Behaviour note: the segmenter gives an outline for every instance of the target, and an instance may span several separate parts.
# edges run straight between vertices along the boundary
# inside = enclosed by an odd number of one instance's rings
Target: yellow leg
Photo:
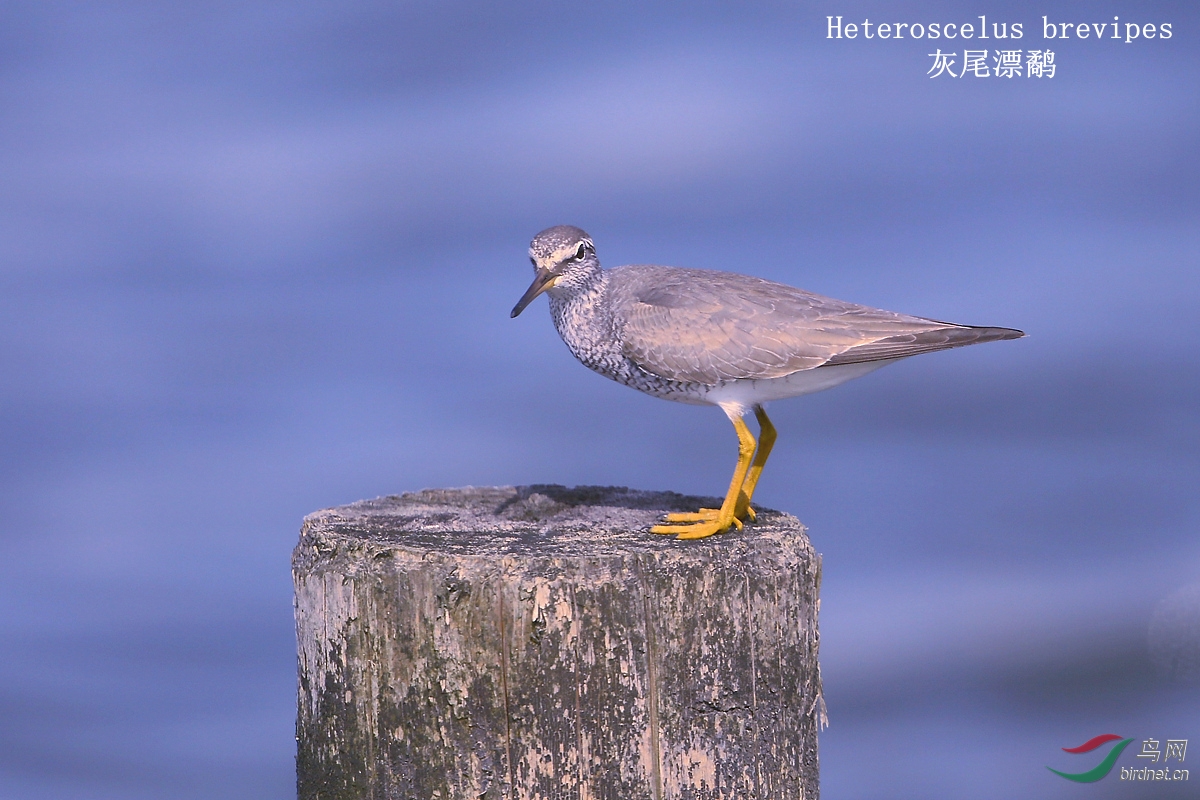
[[[650,529],[652,533],[677,534],[679,539],[693,539],[707,537],[736,525],[740,528],[742,524],[735,513],[750,466],[756,450],[756,443],[752,434],[741,417],[731,417],[739,440],[739,449],[738,460],[728,492],[714,519],[710,518],[688,524],[667,524],[654,526]],[[681,515],[668,515],[668,522]]]
[[[757,449],[743,485],[735,512],[736,516],[741,519],[755,519],[755,514],[750,504],[757,483],[776,440],[776,430],[767,416],[762,406],[755,406],[755,413],[760,429]]]
[[[760,429],[760,433],[755,453],[736,504],[734,514],[737,520],[753,520],[757,517],[750,503],[757,483],[776,440],[776,430],[761,406],[756,406],[754,410]],[[698,512],[672,513],[666,515],[665,522],[670,523],[713,521],[719,517],[720,509],[702,508]]]

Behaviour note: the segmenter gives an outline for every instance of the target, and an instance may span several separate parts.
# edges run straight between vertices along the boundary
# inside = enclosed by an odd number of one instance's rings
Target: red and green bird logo
[[[1066,752],[1074,754],[1088,753],[1110,742],[1119,740],[1118,744],[1112,747],[1103,760],[1093,769],[1080,773],[1067,773],[1047,767],[1052,772],[1064,778],[1075,782],[1084,783],[1096,782],[1108,775],[1122,751],[1132,742],[1133,738],[1126,738],[1113,734],[1102,734],[1091,739],[1081,745],[1071,748],[1061,748]]]

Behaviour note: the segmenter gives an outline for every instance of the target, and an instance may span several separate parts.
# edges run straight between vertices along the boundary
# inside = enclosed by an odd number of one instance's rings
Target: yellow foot
[[[741,529],[742,523],[735,518],[730,525],[722,525],[719,520],[681,525],[656,525],[649,530],[653,533],[676,535],[680,539],[701,539],[719,533],[735,525]]]
[[[677,512],[669,513],[664,516],[664,523],[681,523],[704,522],[718,520],[720,513],[720,509],[702,508],[695,512]],[[741,521],[748,519],[752,521],[756,520],[756,515],[753,508],[747,507],[734,510],[736,520]]]
[[[736,526],[739,530],[743,528],[742,521],[733,516],[729,521],[721,521],[719,509],[702,509],[697,512],[668,514],[664,520],[665,524],[656,525],[650,528],[650,533],[675,535],[680,539],[696,539],[710,536]]]
[[[672,523],[708,521],[717,520],[721,509],[702,508],[697,512],[671,513],[666,514],[663,522]]]

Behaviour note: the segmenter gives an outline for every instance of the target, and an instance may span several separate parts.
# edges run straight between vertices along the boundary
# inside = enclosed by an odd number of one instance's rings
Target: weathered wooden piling
[[[766,509],[746,529],[688,543],[646,532],[665,510],[694,510],[701,499],[604,487],[535,487],[432,490],[357,503],[308,516],[293,558],[299,662],[297,760],[299,800],[538,798],[629,800],[817,798],[817,723],[822,710],[818,665],[817,597],[821,565],[798,520]]]

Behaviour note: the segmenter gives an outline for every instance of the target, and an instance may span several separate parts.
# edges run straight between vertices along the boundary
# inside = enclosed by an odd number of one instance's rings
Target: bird
[[[959,325],[870,307],[831,298],[761,278],[729,272],[656,265],[601,266],[593,239],[578,226],[560,225],[544,229],[532,239],[528,253],[536,275],[509,315],[514,319],[537,297],[546,293],[554,326],[571,353],[584,365],[606,377],[653,396],[682,403],[719,406],[732,422],[738,439],[738,458],[730,485],[719,508],[668,514],[650,532],[700,540],[755,520],[751,499],[778,435],[764,409],[764,403],[828,389],[904,358],[934,351],[1025,336],[1013,328]],[[760,429],[757,440],[744,419],[752,412]]]

